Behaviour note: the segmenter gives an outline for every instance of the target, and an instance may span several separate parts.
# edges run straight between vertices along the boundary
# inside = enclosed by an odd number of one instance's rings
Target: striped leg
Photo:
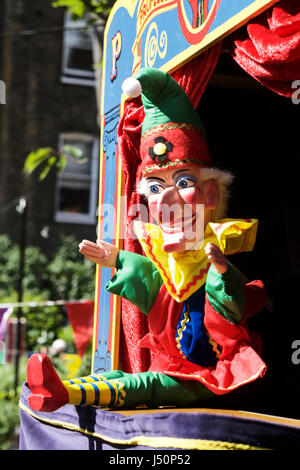
[[[90,405],[110,407],[122,407],[131,408],[143,404],[151,406],[174,404],[183,401],[188,403],[203,394],[203,390],[194,390],[196,383],[189,384],[185,381],[182,385],[177,381],[163,374],[149,372],[133,374],[117,371],[106,372],[102,375],[93,375],[62,381],[57,374],[48,356],[39,353],[32,355],[28,362],[27,371],[27,381],[32,394],[28,398],[30,407],[35,410],[51,412],[68,403],[75,405]]]
[[[210,398],[213,394],[205,387],[201,383],[194,381],[180,381],[161,373],[149,372],[132,374],[119,371],[115,371],[101,375],[92,375],[62,382],[69,393],[69,403],[76,405],[87,405],[104,406],[112,408],[133,408],[139,405],[147,405],[151,407],[156,407],[161,405],[186,406]]]
[[[75,405],[89,405],[113,407],[123,406],[124,400],[123,384],[118,381],[117,377],[123,374],[116,371],[102,375],[95,374],[88,376],[62,381],[69,395],[69,403]],[[111,380],[112,377],[116,380]]]

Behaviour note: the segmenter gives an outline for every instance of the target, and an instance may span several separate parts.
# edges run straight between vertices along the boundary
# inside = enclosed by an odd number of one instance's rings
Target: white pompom
[[[136,98],[137,97],[141,94],[142,90],[140,82],[136,79],[132,77],[128,77],[130,78],[125,79],[122,85],[122,91],[128,96],[132,98]]]

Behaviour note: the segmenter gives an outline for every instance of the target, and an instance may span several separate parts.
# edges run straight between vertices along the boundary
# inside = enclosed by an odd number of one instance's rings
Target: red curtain
[[[137,167],[140,161],[139,151],[142,123],[145,115],[140,97],[129,102],[120,121],[118,132],[118,143],[125,179],[125,195],[127,202],[127,216],[125,222],[125,232],[124,249],[136,253],[143,254],[139,242],[134,239],[132,224],[134,218],[138,215],[133,210],[136,204],[146,204],[135,191]],[[151,360],[148,350],[138,347],[138,342],[148,331],[147,318],[134,306],[126,300],[122,300],[121,330],[120,343],[120,354],[122,370],[129,372],[140,372],[148,369]],[[223,44],[219,43],[191,61],[173,73],[173,77],[182,87],[189,97],[194,107],[197,107],[219,59]],[[139,218],[143,218],[142,213]]]
[[[226,46],[230,51],[235,61],[250,75],[267,88],[279,94],[290,98],[295,91],[292,86],[292,82],[300,78],[300,7],[299,0],[282,0],[231,35],[226,42]]]
[[[140,97],[129,102],[120,121],[118,129],[118,146],[122,161],[122,166],[125,177],[125,186],[124,191],[126,199],[127,209],[124,224],[124,249],[135,253],[142,254],[141,246],[134,238],[132,223],[135,215],[130,213],[135,204],[139,204],[140,200],[139,196],[135,191],[135,177],[140,159],[139,152],[141,129],[144,116],[144,111]],[[128,372],[140,372],[147,369],[150,360],[148,352],[137,347],[138,341],[147,330],[147,319],[134,305],[122,298],[121,307],[120,352],[121,370]]]

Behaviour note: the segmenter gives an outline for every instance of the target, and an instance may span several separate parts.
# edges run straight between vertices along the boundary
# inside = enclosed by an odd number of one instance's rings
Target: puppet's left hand
[[[220,249],[214,244],[212,243],[208,243],[205,248],[205,251],[209,260],[212,264],[217,273],[222,275],[223,274],[227,271],[227,266],[226,259],[224,255]]]
[[[88,240],[83,240],[79,245],[79,252],[85,256],[89,260],[99,265],[110,268],[116,267],[116,263],[119,251],[119,250],[116,246],[102,240],[98,240],[94,243]]]

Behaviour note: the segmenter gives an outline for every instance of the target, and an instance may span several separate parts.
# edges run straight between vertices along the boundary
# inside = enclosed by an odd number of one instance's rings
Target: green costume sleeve
[[[232,264],[227,261],[228,270],[222,275],[217,273],[212,264],[209,270],[207,276],[205,289],[210,303],[214,309],[232,323],[237,325],[242,321],[244,310],[244,287],[240,273]]]
[[[107,283],[106,288],[109,292],[120,296],[128,300],[138,307],[143,313],[147,315],[151,309],[153,303],[162,284],[162,279],[158,271],[149,259],[141,255],[121,250],[118,255],[116,268],[118,269],[112,279]]]

